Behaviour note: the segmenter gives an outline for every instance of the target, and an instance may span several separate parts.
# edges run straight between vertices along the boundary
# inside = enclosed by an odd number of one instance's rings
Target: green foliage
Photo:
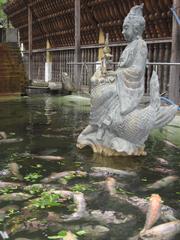
[[[17,190],[17,186],[15,187],[7,187],[0,189],[0,193],[5,194],[11,193],[15,191],[13,190]]]
[[[7,214],[6,217],[9,218],[16,216],[21,213],[20,212],[20,211],[16,209],[12,208],[13,209],[9,209]]]
[[[59,201],[60,197],[61,198],[60,194],[58,194],[47,192],[43,192],[41,195],[41,197],[37,199],[32,200],[32,206],[37,208],[41,208],[41,209],[53,207],[58,206],[62,206],[62,205]]]
[[[41,179],[42,175],[38,173],[34,173],[36,172],[32,173],[31,173],[25,176],[24,179],[29,182],[36,182],[40,177]]]
[[[6,15],[5,14],[3,11],[3,4],[4,4],[8,1],[6,0],[0,0],[0,19],[6,19]]]
[[[83,178],[86,176],[76,173],[72,173],[60,179],[59,182],[62,184],[66,184],[70,181],[76,178]]]
[[[80,230],[76,232],[76,235],[79,236],[84,236],[86,233],[86,231],[82,230]]]
[[[82,192],[89,191],[93,191],[93,189],[87,184],[75,184],[72,188],[71,186],[71,190],[75,192]]]
[[[57,235],[52,236],[48,236],[48,239],[64,239],[65,236],[66,238],[67,233],[68,232],[64,230],[59,232],[58,231]]]
[[[42,185],[40,184],[32,184],[34,185],[27,186],[23,189],[33,195],[35,195],[43,192],[43,190],[44,190]]]
[[[59,232],[55,235],[53,236],[48,236],[48,239],[60,239],[58,240],[62,239],[63,240],[67,235],[67,231],[65,230],[63,230]],[[80,230],[78,231],[73,235],[78,236],[80,237],[85,235],[87,233],[83,230]]]
[[[6,0],[0,0],[0,5],[2,5],[6,3],[8,1]]]

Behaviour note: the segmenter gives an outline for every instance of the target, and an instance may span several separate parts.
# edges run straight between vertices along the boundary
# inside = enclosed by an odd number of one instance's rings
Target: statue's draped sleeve
[[[119,68],[117,70],[117,78],[116,85],[119,99],[120,107],[120,114],[123,115],[128,113],[132,111],[136,108],[140,101],[144,93],[144,75],[147,56],[147,47],[145,41],[141,39],[138,39],[133,42],[129,45],[128,45],[124,51],[120,60]]]

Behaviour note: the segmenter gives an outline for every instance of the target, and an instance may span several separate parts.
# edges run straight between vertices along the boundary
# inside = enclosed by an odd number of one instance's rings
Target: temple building
[[[148,61],[146,73],[145,93],[149,95],[149,80],[153,69],[157,69],[160,83],[160,94],[168,93],[170,98],[179,104],[180,100],[179,88],[180,90],[180,65],[169,65],[168,63],[180,63],[180,45],[177,44],[180,39],[180,29],[178,20],[180,15],[180,2],[177,0],[165,0],[161,1],[149,0],[80,0],[26,0],[9,0],[3,8],[14,28],[18,29],[20,42],[23,46],[23,59],[26,68],[26,72],[30,82],[36,81],[40,83],[52,81],[53,82],[62,82],[62,72],[67,72],[75,83],[76,87],[89,85],[89,81],[95,70],[97,61],[101,59],[103,53],[103,49],[106,32],[109,36],[109,44],[115,68],[121,54],[126,44],[121,31],[124,17],[125,17],[133,5],[144,3],[144,15],[146,22],[146,28],[143,36],[148,45]]]

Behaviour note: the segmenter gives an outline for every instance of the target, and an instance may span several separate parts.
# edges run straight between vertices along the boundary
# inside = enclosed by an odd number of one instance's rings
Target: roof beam
[[[10,19],[16,16],[17,15],[18,15],[24,12],[25,11],[27,11],[27,7],[23,7],[25,8],[21,8],[21,9],[16,11],[9,15],[8,16]]]
[[[69,9],[65,10],[55,13],[54,14],[39,18],[35,21],[33,21],[33,23],[37,22],[41,22],[47,20],[51,18],[51,19],[58,16],[62,16],[68,14],[66,13],[70,13],[74,11],[74,8]],[[18,28],[21,29],[26,28],[28,24],[25,24],[21,26]]]
[[[20,14],[27,10],[28,6],[32,7],[33,6],[37,4],[38,3],[42,2],[44,0],[36,0],[33,2],[28,4],[27,2],[27,6],[24,7],[19,10],[16,11],[9,15],[9,19],[10,18],[16,17],[15,16]]]

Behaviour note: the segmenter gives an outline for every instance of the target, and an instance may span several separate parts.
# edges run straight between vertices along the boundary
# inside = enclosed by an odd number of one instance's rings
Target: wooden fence
[[[52,57],[52,81],[58,82],[61,81],[62,72],[67,72],[73,80],[74,64],[67,64],[70,62],[74,62],[74,49],[68,48],[70,49],[56,49],[58,50],[53,49],[51,53]],[[171,41],[165,41],[159,42],[152,42],[148,43],[148,62],[170,62],[171,52]],[[45,70],[46,52],[41,50],[33,53],[32,69],[33,73],[32,72],[33,80],[40,81],[45,81]],[[170,66],[164,65],[157,66],[157,70],[159,78],[160,86],[160,93],[164,92],[168,90],[169,77],[170,73]],[[95,63],[98,59],[98,52],[99,46],[87,46],[81,48],[81,62],[93,62]],[[95,71],[96,65],[87,65],[85,64],[80,66],[80,77],[81,85],[89,85],[91,77]],[[118,62],[121,54],[126,45],[112,45],[111,48],[111,52],[113,55],[113,62]],[[149,94],[149,82],[151,75],[152,71],[155,66],[147,66],[145,78],[145,93]],[[28,72],[28,55],[26,52],[24,55],[24,63]]]

